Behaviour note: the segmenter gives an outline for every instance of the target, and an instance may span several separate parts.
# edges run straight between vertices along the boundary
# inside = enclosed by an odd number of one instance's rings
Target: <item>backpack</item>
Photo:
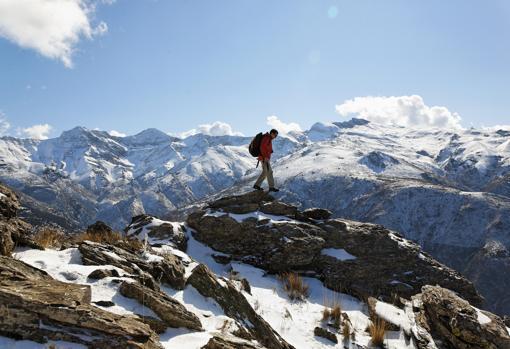
[[[261,142],[263,135],[263,133],[258,133],[252,140],[249,146],[249,150],[250,154],[254,157],[258,157],[260,154],[260,148]]]

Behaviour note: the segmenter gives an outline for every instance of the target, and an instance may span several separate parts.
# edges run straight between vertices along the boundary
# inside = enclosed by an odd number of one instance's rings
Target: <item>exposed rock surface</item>
[[[197,316],[189,311],[179,302],[160,291],[155,291],[135,282],[125,281],[121,283],[119,290],[121,294],[129,298],[135,299],[141,304],[151,309],[170,327],[183,327],[195,330],[202,330],[202,326]]]
[[[172,243],[180,250],[185,252],[187,248],[187,238],[185,233],[185,229],[183,225],[174,226],[173,224],[167,222],[161,223],[163,224],[151,225],[156,218],[149,215],[144,214],[133,217],[130,224],[124,230],[128,236],[136,236],[142,240],[144,237],[140,235],[147,231],[147,235],[154,240],[168,240]]]
[[[88,278],[93,279],[102,279],[108,277],[118,277],[120,276],[119,272],[115,269],[96,269],[88,275]]]
[[[319,327],[315,327],[314,331],[314,335],[317,336],[325,338],[334,343],[338,343],[338,339],[336,335],[333,333],[324,328]]]
[[[272,349],[289,349],[293,347],[286,342],[261,316],[256,313],[247,300],[229,281],[224,280],[220,283],[211,271],[203,264],[199,264],[193,271],[187,281],[187,283],[193,286],[202,296],[213,298],[223,309],[226,315],[237,320],[239,325],[254,339],[265,346]]]
[[[493,349],[510,349],[510,336],[502,319],[492,313],[477,309],[451,291],[440,287],[427,285],[423,287],[422,293],[414,297],[414,303],[418,305],[417,314],[418,323],[430,332],[436,343],[443,343],[444,348],[469,349],[478,349],[482,348]],[[422,348],[427,348],[425,343]]]
[[[216,335],[210,339],[206,345],[200,349],[264,349],[264,347],[254,343],[231,336],[221,335]]]
[[[325,285],[332,289],[349,293],[362,299],[372,296],[389,301],[400,295],[408,299],[421,291],[421,287],[427,284],[437,284],[455,291],[475,305],[481,306],[482,299],[471,283],[458,273],[438,262],[422,251],[418,245],[407,240],[382,226],[338,219],[324,219],[329,214],[314,209],[307,214],[287,204],[280,203],[264,192],[250,192],[243,195],[228,197],[213,202],[207,207],[188,215],[187,223],[194,231],[195,238],[221,252],[230,254],[233,258],[273,272],[293,270],[314,272],[323,280]],[[267,217],[262,210],[268,207],[272,207],[271,212],[279,212],[284,215]],[[320,220],[311,219],[305,216],[320,218]]]
[[[55,280],[45,273],[22,262],[8,257],[0,256],[0,335],[6,336],[18,339],[30,339],[44,344],[48,339],[61,340],[84,344],[90,347],[99,348],[161,348],[156,335],[147,325],[133,318],[111,313],[90,305],[91,294],[89,286],[65,283]]]
[[[184,266],[181,260],[171,254],[167,254],[159,260],[153,261],[149,261],[138,255],[117,246],[106,244],[102,244],[89,241],[84,241],[78,247],[82,255],[83,263],[87,265],[112,265],[123,269],[130,274],[137,275],[139,279],[143,279],[144,285],[151,284],[156,286],[155,280],[164,282],[177,289],[183,289],[185,281],[184,276]]]
[[[28,246],[34,248],[41,248],[30,238],[29,233],[31,229],[31,225],[18,218],[17,214],[20,207],[19,201],[17,195],[10,189],[0,184],[0,255],[10,255],[15,246]]]

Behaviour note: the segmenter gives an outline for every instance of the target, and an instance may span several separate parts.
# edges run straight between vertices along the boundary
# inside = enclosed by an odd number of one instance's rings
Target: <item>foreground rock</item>
[[[126,297],[135,299],[141,304],[149,308],[155,312],[168,326],[177,328],[182,327],[200,331],[202,328],[200,321],[196,315],[186,310],[186,308],[179,302],[160,291],[154,291],[138,283],[124,281],[120,286],[119,290],[122,295]]]
[[[157,288],[157,284],[156,280],[166,283],[176,289],[183,289],[185,282],[184,273],[185,271],[183,262],[172,254],[166,254],[151,260],[143,257],[142,251],[136,254],[120,246],[84,241],[78,246],[84,265],[112,265],[120,268],[124,270],[128,273],[136,276],[142,281],[144,285],[152,285],[151,288]]]
[[[371,296],[390,301],[400,296],[409,299],[420,291],[425,284],[436,284],[453,290],[476,306],[482,305],[482,299],[472,284],[457,272],[441,264],[422,251],[419,246],[386,229],[382,226],[338,219],[329,219],[329,212],[313,209],[301,212],[295,207],[279,202],[264,192],[250,192],[243,195],[228,197],[212,202],[208,207],[188,215],[187,223],[194,231],[195,238],[217,250],[231,255],[232,258],[275,272],[295,270],[315,273],[329,288],[351,294],[364,300]]]
[[[0,184],[0,255],[9,256],[16,246],[25,246],[41,249],[31,238],[29,234],[31,229],[31,225],[18,218],[17,214],[20,207],[18,198],[12,190]]]
[[[424,286],[421,294],[414,297],[414,303],[417,308],[417,323],[431,334],[435,344],[444,343],[444,347],[449,347],[463,349],[477,349],[481,348],[494,349],[510,349],[510,336],[502,319],[492,313],[477,309],[451,291],[437,286]],[[429,341],[424,341],[421,347],[426,348]]]
[[[166,222],[162,222],[161,224],[155,224],[158,220],[157,218],[149,215],[144,214],[133,217],[130,224],[124,229],[124,231],[128,237],[136,237],[143,241],[146,234],[152,241],[163,240],[167,243],[170,243],[180,250],[185,252],[187,248],[187,239],[184,226],[182,224]]]
[[[27,339],[45,344],[49,340],[63,340],[81,344],[96,348],[161,348],[156,334],[145,324],[133,318],[111,313],[90,305],[91,294],[89,286],[65,283],[55,280],[42,271],[12,258],[0,256],[0,335],[18,339]]]
[[[223,335],[216,335],[211,338],[205,346],[201,347],[201,349],[263,349],[265,348],[259,345],[236,337]]]
[[[204,265],[200,263],[193,271],[187,281],[187,283],[193,286],[202,296],[213,298],[222,308],[227,316],[237,320],[240,330],[235,334],[242,338],[251,339],[255,339],[268,348],[275,349],[289,349],[293,347],[286,342],[261,316],[256,313],[247,300],[229,281],[223,280],[220,282],[208,268]]]

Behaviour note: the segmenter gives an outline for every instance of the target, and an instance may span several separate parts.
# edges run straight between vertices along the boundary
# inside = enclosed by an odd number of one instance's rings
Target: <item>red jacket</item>
[[[270,160],[271,156],[272,151],[273,153],[272,146],[272,139],[269,133],[265,133],[267,134],[264,134],[261,140],[260,149],[260,154],[258,158],[258,160],[262,161],[265,159]]]

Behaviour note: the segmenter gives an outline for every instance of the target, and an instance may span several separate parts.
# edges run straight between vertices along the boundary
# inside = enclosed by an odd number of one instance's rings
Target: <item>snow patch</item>
[[[343,249],[327,248],[329,249],[322,249],[321,254],[330,256],[342,261],[348,260],[352,260],[357,258],[349,253]]]

